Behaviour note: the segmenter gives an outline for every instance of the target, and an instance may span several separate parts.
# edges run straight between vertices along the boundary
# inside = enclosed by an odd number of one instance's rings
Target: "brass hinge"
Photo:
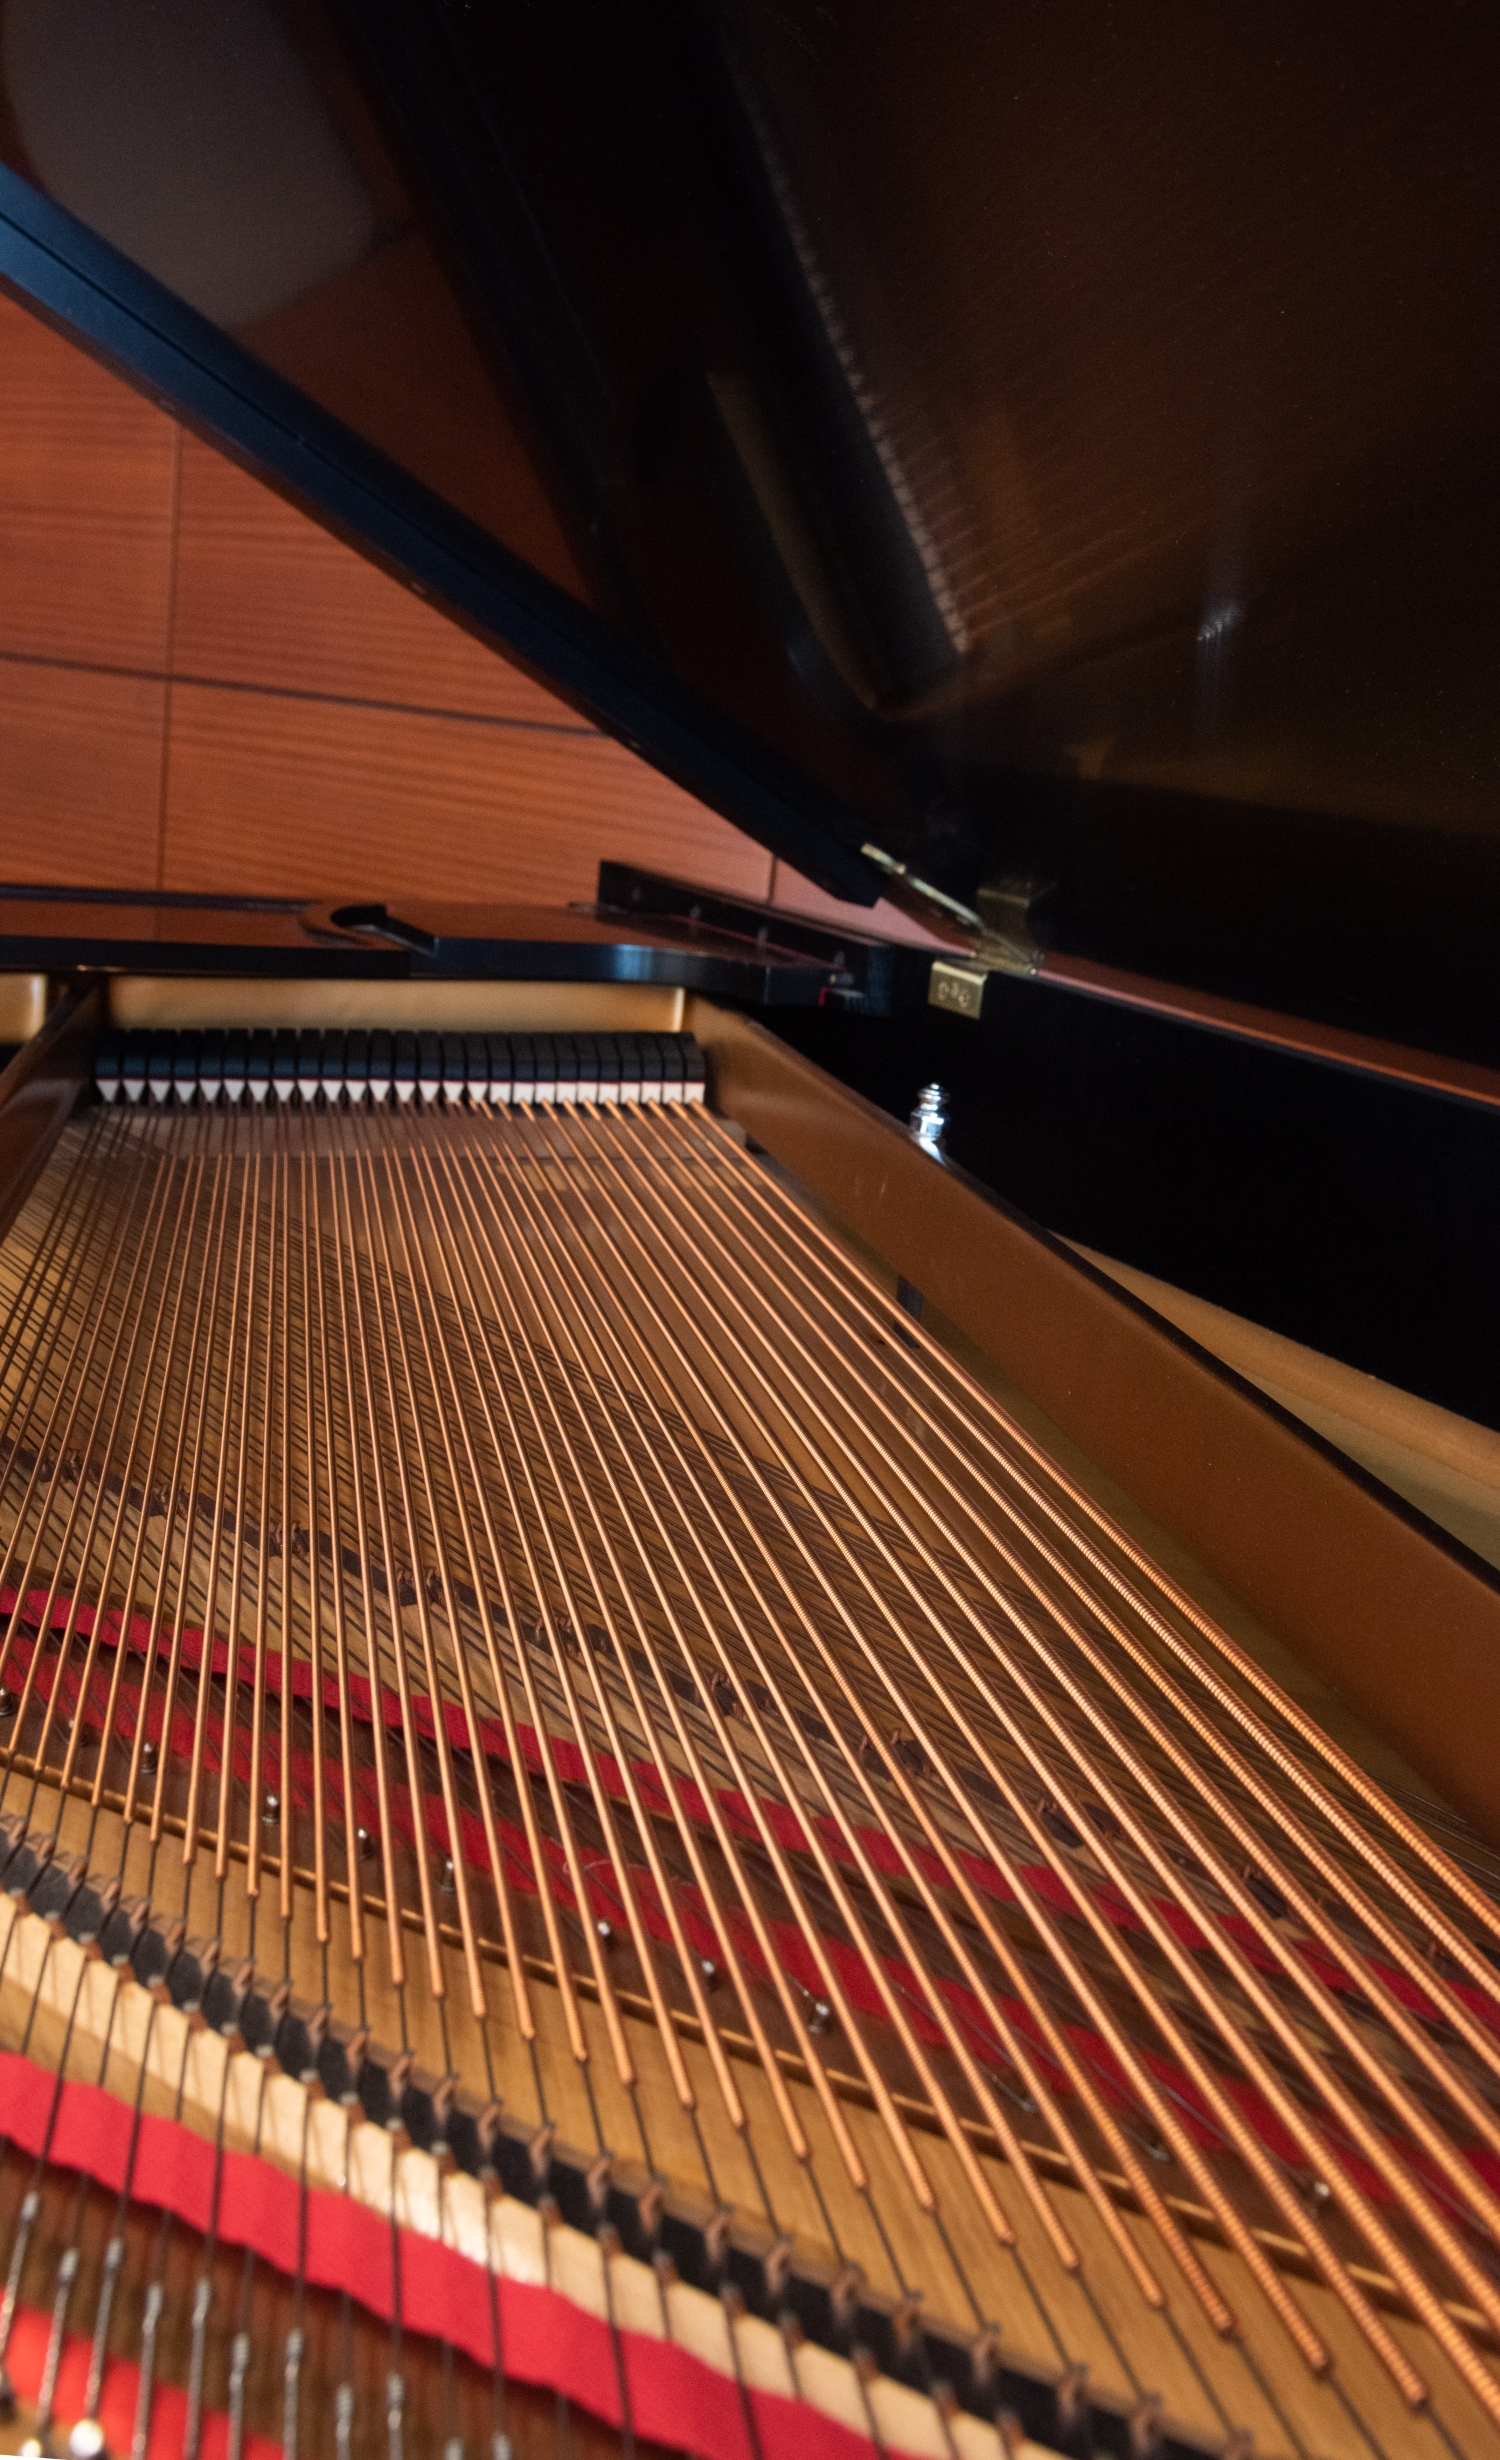
[[[981,886],[972,908],[926,881],[872,842],[860,850],[885,873],[891,899],[935,928],[961,933],[966,944],[952,954],[934,958],[929,979],[929,1004],[976,1020],[982,1012],[985,980],[994,972],[1033,977],[1041,968],[1044,952],[1030,930],[1032,912],[1054,883],[1023,875],[1006,876]]]
[[[1041,969],[1044,952],[1031,930],[1031,915],[1052,884],[1027,877],[1010,877],[986,884],[975,899],[982,927],[964,952],[934,959],[929,978],[928,1003],[951,1013],[978,1020],[982,1012],[986,980],[994,973],[1033,978]]]

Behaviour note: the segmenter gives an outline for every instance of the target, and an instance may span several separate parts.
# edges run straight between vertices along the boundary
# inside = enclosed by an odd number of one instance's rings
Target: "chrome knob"
[[[934,1082],[922,1088],[909,1121],[910,1132],[922,1148],[935,1156],[942,1156],[948,1119],[948,1099],[945,1089]]]

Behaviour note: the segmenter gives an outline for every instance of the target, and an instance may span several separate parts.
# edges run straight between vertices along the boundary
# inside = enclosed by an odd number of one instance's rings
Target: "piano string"
[[[8,2141],[1,2363],[29,2301],[45,2319],[31,2430],[102,2450],[109,2361],[129,2338],[132,2449],[181,2396],[183,2450],[251,2448],[497,2450],[517,2431],[512,2283],[530,2261],[603,2330],[610,2360],[586,2396],[624,2439],[671,2441],[671,2411],[642,2397],[644,2333],[717,2372],[752,2460],[792,2449],[798,2412],[886,2447],[969,2453],[1032,2433],[1076,2449],[1111,2416],[1142,2450],[1472,2453],[1496,2447],[1500,2314],[1500,1930],[1489,1888],[1338,1748],[701,1099],[701,1063],[671,1039],[435,1037],[128,1037],[101,1057],[102,1103],[69,1126],[0,1257],[0,1581],[5,2039],[55,2078]],[[251,2331],[268,2262],[224,2191],[249,2159],[282,2182],[278,2348]],[[163,2124],[197,2136],[208,2207],[194,2226],[141,2163]],[[412,2332],[441,2239],[475,2288],[476,2331]],[[164,2383],[158,2345],[177,2243],[196,2269],[181,2388]],[[377,2268],[324,2262],[325,2213],[339,2199],[385,2236]]]

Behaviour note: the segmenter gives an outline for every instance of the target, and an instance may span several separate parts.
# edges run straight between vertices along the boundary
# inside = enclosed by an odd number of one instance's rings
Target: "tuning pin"
[[[371,1859],[375,1851],[375,1840],[371,1831],[360,1825],[355,1832],[355,1842],[358,1858],[363,1861]]]
[[[264,1825],[268,1827],[276,1825],[280,1816],[280,1798],[276,1792],[268,1791],[264,1796],[262,1817]]]
[[[1127,2427],[1131,2460],[1156,2460],[1163,2449],[1162,2396],[1157,2393],[1145,2393],[1138,2398],[1127,2419]]]
[[[826,2034],[832,2022],[833,2014],[831,2005],[827,2000],[820,1998],[814,2002],[808,2020],[808,2031],[815,2035]]]
[[[606,1918],[600,1918],[597,1922],[596,1926],[598,1937],[603,1945],[607,1950],[613,1943],[615,1934],[613,1926]]]
[[[455,1869],[454,1860],[451,1854],[444,1857],[440,1868],[439,1881],[440,1890],[445,1893],[453,1893],[455,1889]]]
[[[590,2209],[597,2222],[607,2211],[614,2156],[607,2151],[601,2153],[593,2162],[586,2176],[586,2186]]]
[[[237,2454],[242,2447],[245,2379],[250,2365],[251,2345],[248,2333],[241,2332],[236,2334],[231,2345],[231,2358],[228,2389],[229,2440],[231,2450]]]
[[[158,1750],[156,1742],[148,1738],[142,1746],[141,1763],[143,1770],[148,1773],[154,1772],[157,1764]]]
[[[104,2430],[96,2418],[83,2418],[75,2424],[69,2436],[67,2448],[69,2460],[108,2460]]]
[[[285,2347],[283,2385],[283,2451],[295,2460],[298,2437],[300,2378],[305,2347],[303,2330],[294,2326],[287,2336]]]
[[[960,2405],[957,2394],[952,2384],[945,2378],[933,2378],[930,2397],[946,2429],[951,2429],[952,2423],[960,2415]],[[950,2430],[947,2435],[947,2441],[953,2442]]]
[[[1056,2430],[1059,2438],[1066,2441],[1085,2425],[1088,2418],[1088,2369],[1086,2364],[1074,2361],[1067,2366],[1055,2389],[1056,2413]]]

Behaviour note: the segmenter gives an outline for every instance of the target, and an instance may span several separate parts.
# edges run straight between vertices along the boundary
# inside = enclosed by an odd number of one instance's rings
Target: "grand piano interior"
[[[7,0],[0,8],[0,279],[9,293],[751,836],[811,885],[798,915],[659,875],[622,834],[586,908],[466,905],[350,879],[232,899],[17,883],[0,900],[0,1763],[0,2395],[19,2449],[77,2454],[912,2453],[1471,2460],[1500,2451],[1500,1346],[1490,1232],[1500,1180],[1493,950],[1500,885],[1493,20],[1478,9],[925,8],[704,0],[457,9],[445,0]]]

